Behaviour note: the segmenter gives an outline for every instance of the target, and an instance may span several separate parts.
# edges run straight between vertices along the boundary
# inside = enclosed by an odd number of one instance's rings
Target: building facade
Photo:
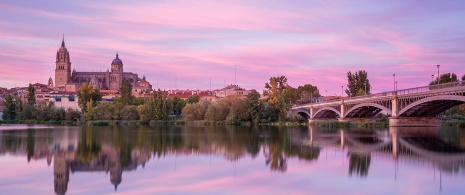
[[[70,54],[65,45],[64,38],[62,39],[61,47],[57,50],[56,57],[55,82],[55,88],[59,90],[68,91],[77,91],[82,84],[87,83],[91,84],[95,88],[103,90],[112,90],[116,91],[120,90],[123,80],[128,80],[132,85],[133,89],[138,89],[138,91],[152,91],[152,86],[149,82],[145,80],[145,75],[143,78],[139,78],[137,74],[130,72],[123,72],[123,63],[118,54],[116,54],[116,58],[112,61],[110,69],[104,72],[79,72],[74,69],[71,71],[71,65]],[[50,78],[48,85],[54,85]]]

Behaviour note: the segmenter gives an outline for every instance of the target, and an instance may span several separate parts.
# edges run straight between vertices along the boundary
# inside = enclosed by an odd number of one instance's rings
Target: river
[[[400,128],[378,129],[335,129],[304,127],[272,127],[268,126],[252,127],[199,127],[177,126],[141,127],[77,127],[34,125],[1,125],[0,130],[0,194],[187,194],[463,194],[465,190],[465,129],[453,128]]]

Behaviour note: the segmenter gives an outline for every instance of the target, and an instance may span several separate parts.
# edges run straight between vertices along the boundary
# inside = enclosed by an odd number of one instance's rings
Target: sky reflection
[[[213,194],[404,194],[459,194],[465,190],[463,183],[465,179],[464,171],[465,164],[451,157],[465,154],[461,141],[465,134],[465,130],[442,130],[427,134],[413,135],[398,129],[372,131],[320,130],[303,128],[283,128],[265,127],[261,128],[211,127],[177,127],[150,129],[146,127],[134,128],[85,127],[67,128],[57,127],[53,129],[8,130],[0,131],[0,192],[7,194],[49,194],[57,192],[57,184],[66,184],[64,192],[68,194]],[[425,148],[441,145],[444,150],[432,156],[424,156],[412,153],[413,149],[401,145],[407,140],[413,146],[421,146]],[[365,150],[371,146],[381,145],[380,149],[369,152],[360,150],[363,143]],[[400,139],[396,156],[393,148],[396,138]],[[64,180],[56,175],[64,175]],[[69,171],[68,177],[63,169]],[[341,135],[345,141],[341,142]],[[66,169],[60,168],[64,164]]]

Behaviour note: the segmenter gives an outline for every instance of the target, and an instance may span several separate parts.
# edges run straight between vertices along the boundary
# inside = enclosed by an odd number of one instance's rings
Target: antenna
[[[211,77],[210,79],[210,92],[211,90]]]
[[[159,80],[158,82],[158,78],[157,76],[157,80],[156,87],[157,85],[157,90],[159,90],[158,84]]]
[[[237,85],[236,80],[236,64],[235,67],[235,85]]]

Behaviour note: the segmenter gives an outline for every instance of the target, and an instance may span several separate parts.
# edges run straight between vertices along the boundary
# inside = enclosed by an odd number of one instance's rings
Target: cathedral
[[[145,91],[147,92],[152,90],[152,85],[144,78],[139,78],[137,74],[130,72],[123,72],[123,63],[117,52],[116,57],[111,64],[111,69],[104,72],[77,72],[74,68],[71,72],[71,61],[69,52],[65,46],[64,36],[60,47],[57,51],[56,56],[55,83],[55,88],[64,91],[76,92],[82,84],[87,83],[91,84],[95,88],[102,90],[120,91],[123,80],[128,80],[132,84],[133,92],[141,92]],[[49,84],[53,82],[49,79]]]

